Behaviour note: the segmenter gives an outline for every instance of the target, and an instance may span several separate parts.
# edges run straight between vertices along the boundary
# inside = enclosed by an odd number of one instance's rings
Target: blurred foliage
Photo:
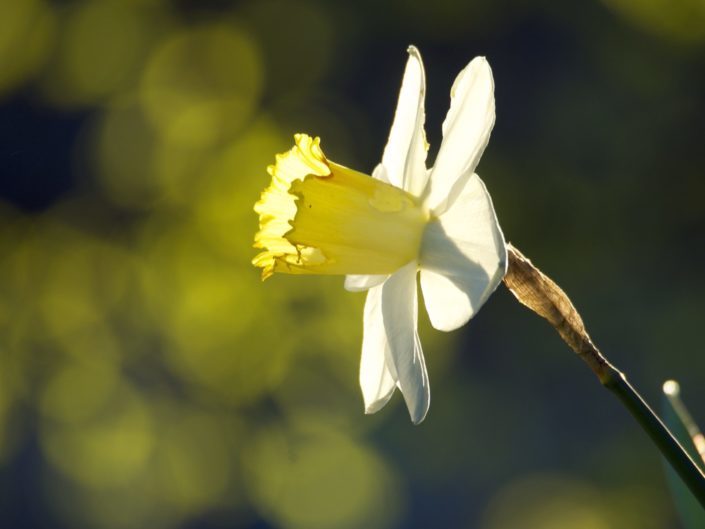
[[[340,278],[276,277],[262,285],[250,261],[257,220],[251,208],[268,179],[265,169],[298,131],[319,135],[332,159],[370,172],[385,143],[409,43],[419,45],[428,66],[428,138],[437,149],[452,78],[473,55],[487,54],[496,76],[498,120],[481,168],[507,235],[571,293],[599,343],[621,367],[650,389],[674,375],[692,388],[702,387],[705,362],[692,354],[701,341],[705,218],[702,140],[705,120],[705,10],[701,1],[611,0],[569,3],[493,1],[390,2],[87,0],[3,0],[0,8],[0,526],[116,529],[246,527],[289,529],[427,527],[623,529],[676,527],[654,452],[637,429],[545,327],[500,292],[465,330],[447,335],[421,327],[435,399],[425,424],[412,428],[399,395],[379,415],[364,417],[357,382],[363,296],[343,292]]]
[[[603,0],[609,7],[647,30],[678,41],[691,42],[703,42],[705,38],[705,4],[700,0],[681,0],[677,2],[670,2],[666,0]]]

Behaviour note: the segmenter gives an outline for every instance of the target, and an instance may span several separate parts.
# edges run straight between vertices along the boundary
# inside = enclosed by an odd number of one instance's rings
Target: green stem
[[[699,502],[705,509],[705,476],[698,466],[638,393],[629,383],[622,373],[610,365],[601,379],[603,385],[616,394],[621,401],[643,428]]]

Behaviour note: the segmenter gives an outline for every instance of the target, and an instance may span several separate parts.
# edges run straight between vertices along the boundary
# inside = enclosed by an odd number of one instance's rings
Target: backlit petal
[[[382,163],[379,163],[373,171],[371,176],[376,179],[386,183],[390,183],[387,173],[386,169]]]
[[[440,215],[450,206],[457,196],[465,181],[474,171],[488,142],[495,119],[494,84],[491,69],[484,57],[477,57],[471,61],[456,79],[451,90],[451,106],[443,125],[443,140],[430,179],[426,204],[436,215]]]
[[[426,184],[427,178],[425,163],[427,151],[424,129],[425,116],[424,109],[425,85],[425,74],[420,54],[414,46],[409,46],[408,51],[409,55],[403,79],[396,110],[388,141],[383,154],[382,163],[386,170],[386,176],[391,184],[402,188],[416,196],[420,196]]]
[[[424,419],[430,404],[430,390],[426,366],[417,332],[417,321],[418,309],[416,276],[417,270],[417,262],[411,262],[390,276],[381,287],[382,291],[382,309],[386,334],[391,354],[389,359],[392,372],[396,374],[397,384],[401,390],[412,420],[416,425]]]
[[[388,275],[347,275],[344,284],[345,289],[352,292],[358,292],[367,290],[384,282]]]
[[[374,413],[383,407],[391,397],[396,387],[396,380],[386,361],[391,356],[384,326],[381,301],[382,297],[382,285],[370,288],[367,295],[364,312],[364,326],[360,373],[360,385],[362,390],[366,414]]]
[[[483,183],[477,175],[473,174],[452,206],[438,219],[430,223],[425,231],[421,249],[421,286],[425,303],[432,325],[437,329],[445,331],[453,330],[465,324],[478,310],[496,288],[506,273],[507,260],[506,245],[494,211],[490,197]]]

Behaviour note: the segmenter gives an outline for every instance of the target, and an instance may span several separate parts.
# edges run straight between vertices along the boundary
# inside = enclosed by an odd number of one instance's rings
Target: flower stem
[[[551,323],[563,339],[590,368],[605,387],[615,394],[641,426],[701,504],[705,509],[705,475],[672,434],[646,403],[636,390],[631,386],[624,375],[609,362],[591,340],[579,314],[566,294],[549,278],[538,269],[518,250],[510,244],[508,248],[509,266],[504,281],[505,285],[520,302]]]
[[[705,507],[705,476],[698,466],[669,430],[650,408],[639,394],[631,385],[623,374],[614,368],[611,374],[603,384],[616,395],[641,426],[691,491],[704,509]]]

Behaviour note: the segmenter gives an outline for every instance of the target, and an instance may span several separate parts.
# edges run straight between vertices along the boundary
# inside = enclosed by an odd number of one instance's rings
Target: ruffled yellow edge
[[[303,180],[310,175],[325,177],[331,175],[331,169],[320,146],[320,138],[299,133],[294,135],[295,146],[287,152],[275,155],[276,164],[266,167],[272,178],[271,184],[263,191],[259,200],[254,206],[254,210],[259,216],[259,230],[255,236],[254,247],[264,250],[252,259],[253,265],[262,269],[262,281],[269,279],[279,264],[291,268],[302,267],[306,263],[311,264],[324,261],[324,257],[318,249],[292,244],[285,235],[293,229],[292,224],[297,212],[296,196],[289,192],[294,181]]]

